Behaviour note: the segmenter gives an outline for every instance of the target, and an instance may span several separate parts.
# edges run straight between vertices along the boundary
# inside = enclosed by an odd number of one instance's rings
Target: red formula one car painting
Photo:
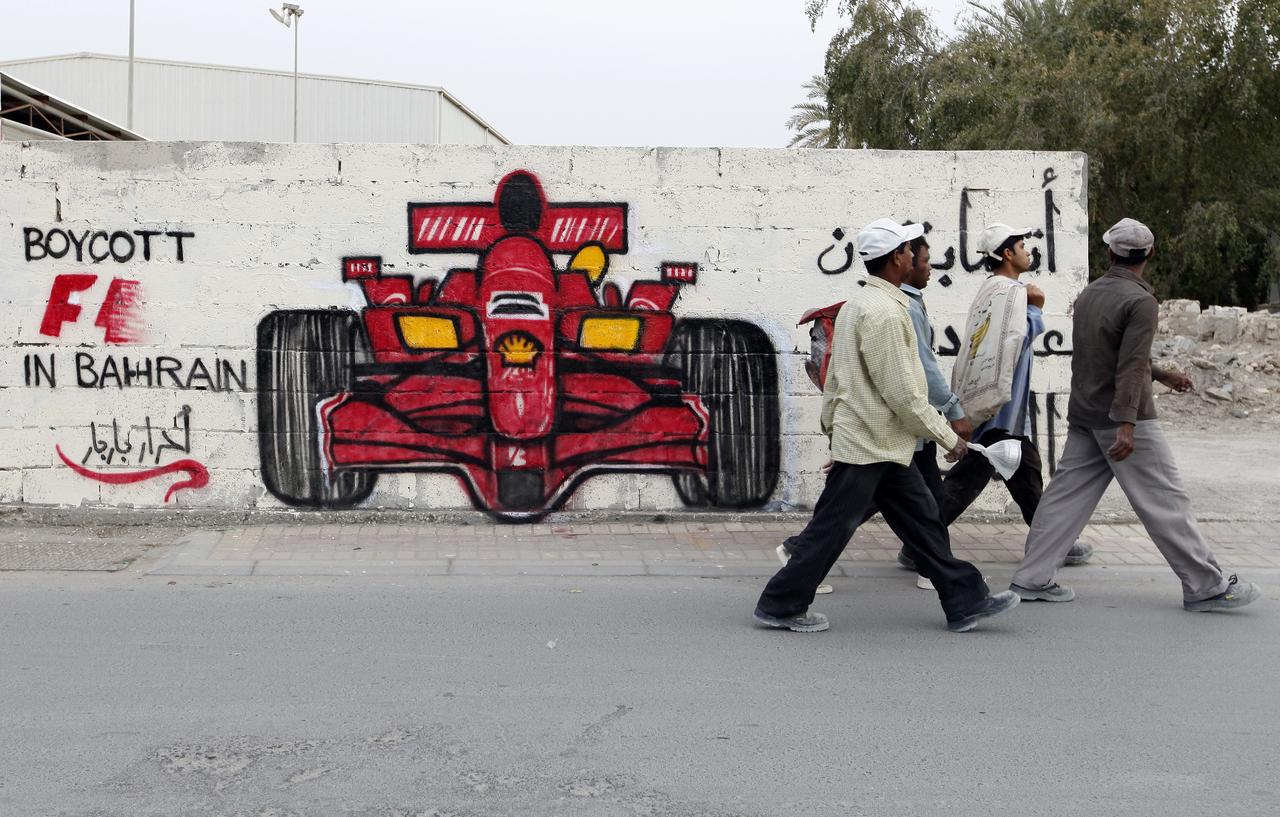
[[[682,287],[697,284],[697,263],[663,263],[657,280],[633,282],[625,296],[607,277],[610,256],[627,252],[627,205],[616,203],[548,203],[536,175],[517,170],[500,181],[493,202],[408,205],[409,253],[476,253],[475,268],[450,270],[440,280],[388,273],[376,255],[343,259],[343,279],[360,284],[369,305],[360,313],[336,309],[271,312],[258,329],[260,447],[265,485],[288,504],[329,508],[352,507],[370,496],[378,471],[447,470],[460,475],[478,506],[506,519],[533,519],[557,507],[583,478],[600,471],[669,471],[686,503],[742,507],[764,503],[776,486],[779,456],[779,395],[774,349],[762,329],[742,321],[676,319],[671,310]]]

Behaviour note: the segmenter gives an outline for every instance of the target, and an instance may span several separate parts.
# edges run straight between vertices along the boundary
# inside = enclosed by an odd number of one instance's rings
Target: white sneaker
[[[789,561],[790,556],[786,549],[785,545],[779,545],[775,550],[781,564],[785,566]],[[833,593],[834,589],[831,584],[824,583],[819,585],[815,591],[816,595],[824,595]]]
[[[921,589],[933,591],[935,588],[932,582],[922,575],[917,575],[916,586]]]

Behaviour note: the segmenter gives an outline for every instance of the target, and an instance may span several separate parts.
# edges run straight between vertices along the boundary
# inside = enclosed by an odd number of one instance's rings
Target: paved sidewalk
[[[274,524],[199,531],[186,535],[149,573],[159,575],[620,575],[770,576],[777,568],[775,546],[802,528],[808,516],[777,521],[700,521],[686,517],[674,521],[595,524],[413,524],[379,523],[306,525]],[[1280,548],[1271,522],[1206,522],[1201,524],[1224,568],[1280,568]],[[956,523],[951,528],[953,549],[960,557],[982,564],[1015,564],[1021,557],[1026,528],[1020,523]],[[1163,566],[1165,562],[1138,524],[1101,524],[1088,526],[1082,538],[1095,547],[1094,566]],[[885,523],[876,520],[860,528],[833,573],[846,576],[865,571],[868,563],[892,563],[900,545]]]

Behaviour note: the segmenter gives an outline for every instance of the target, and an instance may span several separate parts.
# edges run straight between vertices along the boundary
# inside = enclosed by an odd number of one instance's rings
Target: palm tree
[[[831,126],[828,108],[828,81],[824,75],[816,75],[808,82],[804,83],[802,87],[808,90],[807,101],[793,106],[794,113],[786,122],[787,128],[796,132],[787,147],[816,148],[835,148],[840,146],[834,130]]]

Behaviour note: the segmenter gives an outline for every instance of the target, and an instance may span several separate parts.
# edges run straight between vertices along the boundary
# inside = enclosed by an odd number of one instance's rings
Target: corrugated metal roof
[[[473,121],[478,128],[502,144],[511,144],[509,140],[484,119],[446,90],[438,86],[298,72],[301,94],[303,81],[364,85],[381,89],[402,89],[406,91],[424,92],[437,94]],[[292,82],[293,72],[237,66],[167,60],[134,58],[135,67],[141,65],[163,69],[170,68],[202,69],[275,79],[286,79]],[[51,63],[86,60],[101,60],[127,64],[127,57],[89,52],[78,52],[37,58],[0,61],[0,67],[30,66]]]

